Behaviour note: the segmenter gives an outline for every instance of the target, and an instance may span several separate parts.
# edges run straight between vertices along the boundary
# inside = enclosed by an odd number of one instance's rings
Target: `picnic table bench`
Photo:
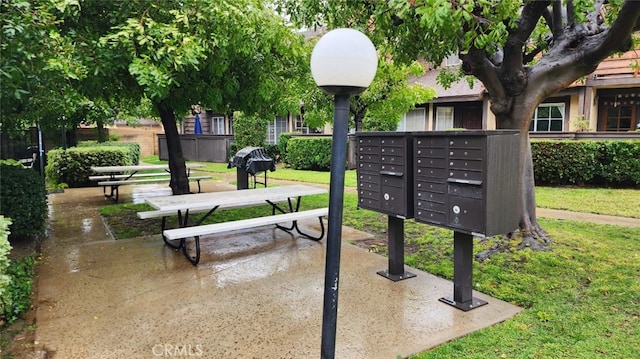
[[[99,175],[89,176],[89,180],[98,181],[97,185],[102,187],[104,196],[114,200],[117,204],[119,197],[119,187],[123,185],[138,184],[146,184],[164,182],[170,181],[171,177],[168,165],[132,165],[130,166],[94,166],[90,169]],[[190,176],[190,170],[194,168],[204,167],[202,164],[186,164],[187,172],[189,181],[196,181],[198,186],[198,192],[201,192],[200,180],[209,179],[213,177],[208,175],[200,176]],[[140,171],[155,171],[148,173],[137,173]],[[107,194],[107,186],[111,190]]]
[[[322,218],[328,214],[328,208],[323,208],[300,211],[300,204],[303,196],[326,193],[326,189],[305,185],[288,185],[284,186],[245,190],[239,190],[145,198],[146,202],[157,210],[151,211],[137,212],[140,218],[162,217],[161,232],[165,244],[177,250],[181,249],[186,258],[194,265],[198,265],[200,258],[200,237],[243,229],[248,229],[268,225],[273,225],[282,230],[289,232],[295,231],[303,237],[314,240],[321,240],[324,236],[324,224]],[[223,209],[262,205],[266,203],[271,205],[271,215],[227,222],[211,224],[201,224],[218,210]],[[321,232],[319,236],[314,236],[301,230],[298,225],[297,221],[310,218],[319,218]],[[171,215],[178,215],[178,229],[165,229],[165,218]],[[189,225],[189,214],[207,212],[192,225]],[[188,238],[193,238],[195,243],[195,255],[190,255],[187,243]],[[286,208],[278,204],[283,202],[287,204]],[[288,227],[282,224],[287,222],[292,222]]]

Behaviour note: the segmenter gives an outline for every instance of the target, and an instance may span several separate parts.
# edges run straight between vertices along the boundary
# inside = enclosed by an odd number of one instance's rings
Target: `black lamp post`
[[[363,92],[371,83],[376,73],[378,60],[376,50],[367,36],[355,29],[336,29],[325,34],[315,46],[311,56],[311,71],[316,84],[326,93],[334,95],[334,120],[332,144],[327,242],[322,332],[321,358],[334,358],[336,334],[341,238],[345,171],[349,114],[349,96]]]

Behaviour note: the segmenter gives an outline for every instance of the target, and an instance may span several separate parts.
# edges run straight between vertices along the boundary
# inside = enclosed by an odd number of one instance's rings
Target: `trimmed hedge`
[[[11,219],[12,223],[10,227],[11,237],[36,237],[44,235],[46,226],[46,220],[48,212],[47,203],[47,194],[44,179],[35,171],[11,165],[4,164],[0,164],[0,214]]]
[[[100,166],[133,165],[138,164],[140,156],[140,146],[136,143],[130,143],[106,142],[92,147],[88,146],[73,147],[66,150],[58,149],[52,150],[48,152],[48,162],[45,170],[48,180],[56,184],[66,183],[70,187],[83,187],[95,185],[95,183],[88,180],[88,176],[93,174],[90,169],[91,166]]]
[[[279,135],[278,144],[277,143],[279,154],[279,159],[284,163],[288,163],[287,150],[288,143],[291,138],[292,138],[292,134],[287,132],[286,133],[282,133]]]
[[[315,170],[326,171],[330,169],[332,142],[331,138],[321,137],[316,137],[312,138],[288,138],[286,152],[287,161],[293,169],[307,170]]]
[[[640,185],[640,141],[556,141],[532,140],[531,144],[532,156],[534,167],[534,173],[536,184],[549,185],[591,185],[621,187],[631,187]]]

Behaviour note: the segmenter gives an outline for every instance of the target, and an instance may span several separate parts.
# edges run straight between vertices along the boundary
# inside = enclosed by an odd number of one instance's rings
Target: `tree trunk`
[[[190,193],[189,183],[186,171],[185,161],[177,128],[175,115],[173,109],[165,103],[162,102],[155,104],[161,119],[164,128],[169,159],[169,168],[171,175],[170,186],[173,195],[178,195]]]
[[[521,217],[519,225],[519,229],[522,240],[518,247],[520,249],[525,248],[529,248],[537,250],[547,250],[547,244],[551,241],[546,232],[541,226],[537,220],[536,210],[535,189],[534,173],[530,141],[528,134],[528,124],[527,128],[520,132],[521,139],[520,150],[522,172],[521,176],[522,180],[521,201]]]
[[[104,124],[102,120],[100,119],[99,118],[96,122],[97,132],[97,142],[104,142],[107,140],[105,134]]]

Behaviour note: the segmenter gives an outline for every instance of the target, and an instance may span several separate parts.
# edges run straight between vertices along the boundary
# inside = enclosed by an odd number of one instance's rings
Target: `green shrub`
[[[277,144],[266,144],[264,148],[270,158],[274,159],[276,162],[280,162],[281,158],[279,148]]]
[[[286,163],[288,163],[287,154],[287,148],[289,140],[293,137],[291,133],[282,133],[279,135],[278,144],[279,158],[281,162]]]
[[[33,284],[33,280],[35,272],[35,261],[32,256],[27,256],[10,262],[7,268],[7,275],[10,279],[8,284],[4,292],[0,297],[0,321],[7,325],[12,323],[31,307],[31,295]]]
[[[618,187],[631,186],[636,186],[640,184],[640,141],[577,141],[533,140],[531,144],[535,180],[537,184],[550,185],[602,185]]]
[[[233,116],[234,134],[237,149],[241,149],[245,147],[264,147],[269,120],[257,114],[251,115],[245,114],[241,112],[234,112]]]
[[[7,270],[10,264],[10,261],[8,255],[12,248],[8,240],[9,231],[9,227],[11,223],[10,219],[0,215],[0,313],[4,313],[7,306],[10,305],[9,298],[6,294],[12,278],[7,274]],[[3,319],[0,317],[0,328],[2,325]]]
[[[640,141],[604,141],[599,143],[600,159],[600,167],[596,177],[596,182],[612,185],[626,187],[636,185],[640,185]]]
[[[90,167],[95,166],[130,165],[138,164],[140,156],[140,148],[139,144],[135,143],[104,142],[92,147],[87,147],[83,146],[70,148],[65,150],[59,149],[48,151],[48,161],[45,171],[48,180],[54,184],[66,183],[70,187],[81,187],[95,185],[88,178],[92,173]]]
[[[330,169],[332,143],[331,138],[323,137],[312,137],[310,138],[291,138],[288,142],[286,151],[288,162],[294,169],[307,170],[320,170],[325,171]]]
[[[43,235],[46,227],[47,207],[47,196],[44,179],[36,172],[32,170],[4,164],[0,166],[0,214],[12,219],[11,232],[12,237],[34,237]]]

